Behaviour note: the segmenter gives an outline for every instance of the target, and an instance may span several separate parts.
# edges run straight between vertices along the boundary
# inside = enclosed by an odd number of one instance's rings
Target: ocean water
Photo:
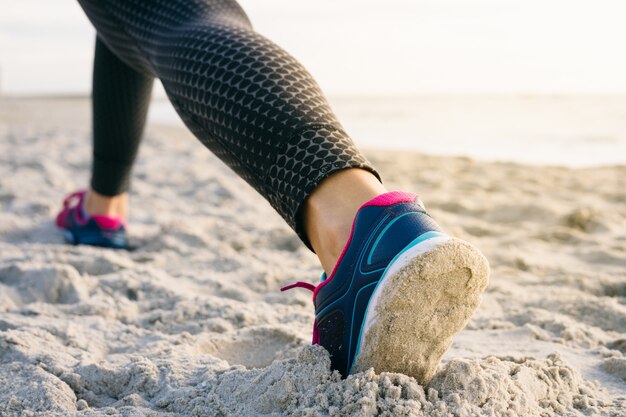
[[[437,155],[460,155],[488,161],[508,161],[542,165],[560,165],[574,167],[586,167],[603,165],[626,164],[626,95],[530,96],[508,95],[432,95],[411,97],[331,97],[330,102],[345,128],[359,147],[417,151]],[[183,125],[178,116],[167,100],[154,100],[149,117],[151,122],[173,125]]]
[[[467,155],[479,159],[579,166],[626,163],[626,27],[623,23],[626,7],[624,0],[480,0],[471,4],[463,0],[389,0],[383,4],[374,0],[320,0],[312,2],[288,2],[284,0],[240,0],[257,30],[289,51],[306,66],[326,92],[343,124],[359,146],[371,148],[406,149],[442,155]],[[90,94],[95,32],[77,3],[65,0],[0,0],[0,96]],[[163,90],[157,88],[150,118],[163,123],[181,123],[165,99]],[[536,94],[522,96],[520,91]]]

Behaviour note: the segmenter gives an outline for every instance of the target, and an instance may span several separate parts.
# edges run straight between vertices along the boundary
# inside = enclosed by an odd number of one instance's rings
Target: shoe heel
[[[489,268],[487,260],[474,246],[464,241],[443,235],[423,241],[412,250],[405,250],[387,269],[370,300],[364,322],[359,349],[352,371],[357,372],[373,368],[378,373],[385,371],[402,373],[414,377],[421,384],[426,384],[433,376],[443,355],[452,343],[452,336],[464,327],[478,306],[489,279]]]

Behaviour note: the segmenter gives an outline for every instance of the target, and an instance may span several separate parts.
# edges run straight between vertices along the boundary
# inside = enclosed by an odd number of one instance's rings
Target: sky
[[[242,4],[257,30],[288,50],[310,70],[327,94],[339,96],[389,96],[446,93],[535,93],[539,94],[626,93],[626,2],[622,0],[391,0],[308,0],[241,0]],[[0,0],[0,92],[7,94],[86,94],[90,89],[94,32],[75,0]]]

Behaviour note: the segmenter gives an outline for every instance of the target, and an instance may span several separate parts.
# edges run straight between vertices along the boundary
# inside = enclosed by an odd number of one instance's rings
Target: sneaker
[[[62,230],[67,241],[73,244],[83,244],[102,247],[122,249],[127,249],[128,245],[126,237],[125,223],[121,218],[101,215],[88,215],[85,211],[83,207],[86,191],[78,191],[67,196],[63,203],[63,208],[56,218],[56,225]]]
[[[400,192],[390,192],[377,197],[361,206],[354,219],[351,234],[330,276],[323,274],[319,286],[301,282],[283,288],[303,287],[312,291],[315,310],[313,342],[326,348],[330,354],[332,367],[344,376],[372,368],[377,372],[395,372],[413,376],[420,384],[426,384],[433,376],[443,355],[451,345],[452,337],[464,327],[479,304],[481,296],[488,283],[489,267],[486,258],[471,244],[446,235],[428,214],[415,194]]]

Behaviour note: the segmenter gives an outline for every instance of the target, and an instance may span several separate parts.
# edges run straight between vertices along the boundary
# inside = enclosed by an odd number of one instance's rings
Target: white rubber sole
[[[419,383],[425,384],[432,378],[443,355],[452,342],[452,336],[464,327],[479,304],[481,296],[488,284],[489,268],[487,260],[474,246],[461,240],[444,236],[437,236],[419,243],[405,251],[388,267],[371,297],[366,314],[356,359],[351,372],[357,372],[372,368],[377,372],[399,372],[415,377]]]

